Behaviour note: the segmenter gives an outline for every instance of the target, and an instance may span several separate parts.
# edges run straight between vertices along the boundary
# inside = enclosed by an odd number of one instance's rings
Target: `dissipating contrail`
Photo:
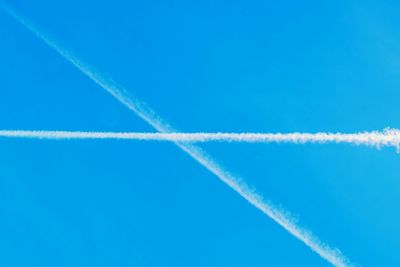
[[[77,131],[56,131],[34,130],[0,130],[0,137],[42,139],[119,139],[143,141],[164,141],[186,143],[223,142],[228,142],[233,143],[237,142],[244,143],[289,143],[298,144],[315,143],[319,144],[334,143],[346,143],[356,145],[362,145],[375,147],[379,148],[384,147],[395,147],[398,151],[400,148],[400,130],[388,128],[382,131],[352,133],[331,133],[327,132],[309,133],[301,133],[297,132],[291,133],[229,133],[219,132],[215,133],[201,132],[192,133],[172,132],[165,133],[133,132],[99,132]]]
[[[285,229],[292,235],[302,242],[326,261],[335,266],[351,266],[350,261],[336,248],[330,247],[309,231],[303,228],[285,211],[266,200],[258,193],[249,186],[244,180],[228,171],[213,159],[201,148],[190,143],[175,141],[176,145],[227,185],[250,203]],[[86,64],[81,61],[71,53],[52,40],[24,18],[9,7],[0,2],[0,4],[5,11],[63,57],[96,83],[109,93],[121,103],[145,121],[160,133],[169,133],[178,132],[171,127],[168,123],[163,120],[145,103],[137,99],[125,90],[124,87],[118,84],[109,77],[97,71],[92,67]]]

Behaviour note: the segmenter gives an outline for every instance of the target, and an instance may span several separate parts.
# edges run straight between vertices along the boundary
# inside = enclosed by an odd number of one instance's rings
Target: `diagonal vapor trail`
[[[386,146],[400,149],[400,130],[387,128],[383,131],[377,131],[357,133],[331,133],[327,132],[309,133],[230,133],[219,132],[215,133],[203,132],[188,133],[178,132],[159,133],[147,132],[109,132],[65,131],[27,130],[0,130],[0,137],[42,139],[119,139],[143,141],[165,141],[187,143],[222,142],[237,143],[290,143],[295,144],[316,143],[320,144],[333,143],[347,143],[355,145],[362,145],[380,148]]]
[[[293,218],[285,211],[277,207],[270,202],[264,199],[261,195],[250,188],[248,184],[239,177],[232,174],[220,165],[203,150],[197,146],[187,143],[176,141],[175,144],[200,164],[216,176],[228,186],[254,206],[281,226],[326,261],[335,266],[352,266],[349,260],[337,249],[329,246],[321,241],[309,231],[299,226]],[[178,132],[158,116],[148,105],[134,97],[122,86],[118,84],[110,78],[98,72],[93,68],[79,60],[79,59],[49,38],[11,8],[0,2],[0,6],[15,19],[63,57],[96,83],[109,93],[120,102],[135,113],[160,133],[165,133]]]

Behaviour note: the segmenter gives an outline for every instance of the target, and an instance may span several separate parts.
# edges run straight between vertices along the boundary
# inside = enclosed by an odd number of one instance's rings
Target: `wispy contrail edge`
[[[335,266],[351,266],[350,262],[338,249],[332,248],[325,244],[310,232],[298,226],[292,218],[284,212],[265,200],[257,193],[253,190],[240,178],[231,174],[222,167],[205,152],[201,149],[191,144],[176,142],[174,143],[194,159],[220,179],[250,203],[272,219],[294,236],[305,244],[321,257],[330,263]],[[0,2],[0,4],[9,14],[62,56],[114,97],[128,108],[134,112],[158,131],[164,133],[176,131],[159,117],[155,112],[144,103],[131,96],[125,89],[106,76],[98,73],[61,47],[35,28],[22,17],[4,3]]]

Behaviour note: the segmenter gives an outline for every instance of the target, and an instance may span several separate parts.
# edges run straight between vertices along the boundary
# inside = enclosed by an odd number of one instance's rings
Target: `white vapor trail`
[[[254,206],[281,226],[325,260],[335,266],[351,266],[350,262],[338,249],[332,248],[320,241],[315,235],[299,226],[291,216],[286,212],[278,208],[268,201],[264,200],[262,196],[253,190],[239,177],[232,174],[221,166],[204,151],[200,148],[189,143],[185,143],[177,140],[174,143],[204,167],[216,176],[232,189]],[[85,64],[73,55],[57,44],[44,34],[38,30],[30,23],[10,8],[0,3],[8,13],[58,53],[65,59],[71,63],[120,102],[135,113],[160,133],[166,133],[177,132],[169,124],[164,121],[148,106],[131,95],[121,86],[116,83],[110,78],[96,71],[90,66]]]
[[[145,141],[166,141],[186,143],[217,142],[233,142],[256,143],[292,143],[296,144],[313,143],[348,143],[356,145],[363,145],[376,147],[378,148],[386,146],[394,147],[400,150],[400,130],[396,129],[386,129],[383,131],[379,131],[356,133],[326,133],[322,132],[316,133],[223,133],[211,133],[201,132],[193,133],[171,132],[167,133],[129,132],[94,132],[72,131],[45,131],[41,130],[37,131],[23,130],[0,130],[0,137],[21,138],[50,139],[123,139]]]

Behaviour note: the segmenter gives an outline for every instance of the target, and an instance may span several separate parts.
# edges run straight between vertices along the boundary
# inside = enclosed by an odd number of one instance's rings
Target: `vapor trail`
[[[356,145],[363,145],[377,147],[389,146],[400,149],[400,130],[394,129],[386,129],[383,131],[379,131],[356,133],[327,133],[323,132],[315,133],[223,133],[208,133],[204,132],[190,133],[179,133],[175,132],[165,133],[129,132],[94,132],[72,131],[40,131],[18,130],[0,130],[0,137],[26,138],[47,139],[125,139],[143,141],[165,141],[185,143],[220,142],[268,143],[292,143],[296,144],[313,143],[348,143]]]
[[[330,263],[335,266],[350,266],[350,262],[346,258],[338,249],[332,248],[322,242],[310,232],[302,228],[284,211],[279,209],[269,202],[263,199],[262,196],[250,188],[240,177],[232,175],[200,148],[189,143],[185,143],[176,141],[175,144],[226,184],[250,203],[261,211],[280,225],[295,237],[301,241],[321,257]],[[122,86],[117,84],[110,78],[96,71],[90,66],[85,64],[73,55],[57,44],[37,29],[30,23],[10,8],[0,3],[8,13],[38,37],[81,71],[113,96],[120,102],[135,113],[160,133],[164,133],[177,132],[167,123],[160,118],[151,108],[128,93]]]

